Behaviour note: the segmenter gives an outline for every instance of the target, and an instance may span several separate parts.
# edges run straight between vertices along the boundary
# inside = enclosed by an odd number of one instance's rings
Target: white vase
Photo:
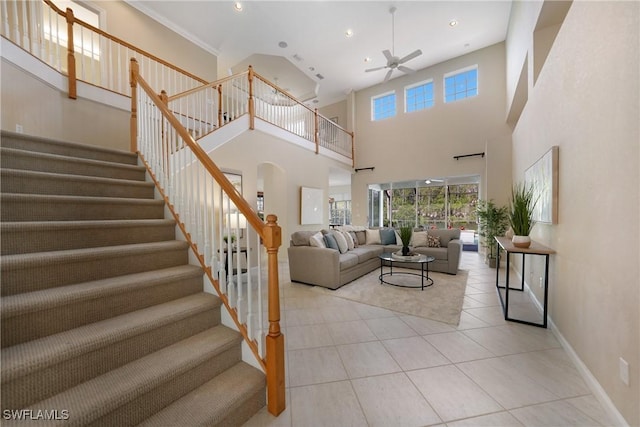
[[[524,236],[514,235],[512,238],[512,243],[515,247],[522,248],[527,248],[531,245],[531,240],[529,236]]]

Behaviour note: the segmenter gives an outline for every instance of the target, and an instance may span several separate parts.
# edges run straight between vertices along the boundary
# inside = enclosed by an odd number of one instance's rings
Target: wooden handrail
[[[192,94],[200,91],[207,88],[214,88],[218,87],[224,83],[228,81],[232,80],[244,74],[248,74],[248,71],[246,71],[241,73],[223,78],[212,82],[207,82],[202,86],[196,87],[180,93],[169,96],[168,100],[171,102],[181,98]]]
[[[86,22],[72,16],[72,24],[76,23],[83,26],[88,29],[95,32],[104,37],[120,44],[161,64],[165,66],[181,73],[206,85],[207,81],[180,68],[137,47],[102,30]],[[43,0],[50,8],[63,17],[67,17],[67,13],[62,11],[50,0]]]
[[[266,337],[266,357],[265,364],[267,379],[268,400],[267,406],[270,413],[277,416],[284,410],[286,405],[285,396],[284,338],[280,326],[280,313],[278,263],[277,254],[282,241],[281,228],[277,223],[277,216],[268,214],[266,224],[262,221],[236,188],[232,185],[224,174],[204,151],[170,111],[166,104],[168,100],[166,94],[161,97],[157,95],[142,77],[138,73],[138,65],[136,59],[131,58],[131,71],[132,89],[134,84],[139,85],[160,111],[163,116],[170,124],[191,150],[201,164],[220,186],[222,191],[227,194],[230,200],[245,217],[248,222],[262,239],[268,255],[268,309],[269,331]],[[233,319],[237,324],[239,320]],[[132,92],[132,99],[135,97]]]

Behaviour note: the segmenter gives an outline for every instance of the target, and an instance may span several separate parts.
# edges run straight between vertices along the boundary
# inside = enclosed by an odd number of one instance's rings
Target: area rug
[[[457,275],[451,275],[435,272],[429,273],[435,284],[422,290],[414,288],[406,288],[380,284],[379,278],[380,270],[377,269],[335,290],[315,286],[311,289],[317,292],[399,312],[442,322],[453,325],[458,325],[460,318],[468,275],[468,270],[459,270]],[[385,276],[385,280],[395,283],[416,285],[420,283],[420,278],[416,276],[396,275],[395,272],[406,271],[417,272],[414,270],[394,269],[394,277]]]

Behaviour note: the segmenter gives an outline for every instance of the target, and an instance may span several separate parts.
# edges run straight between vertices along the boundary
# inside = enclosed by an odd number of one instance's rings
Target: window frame
[[[404,87],[404,113],[412,113],[434,107],[436,98],[435,94],[435,90],[434,79],[430,78],[431,79],[424,80]],[[407,92],[412,89],[419,88],[417,87],[426,86],[430,84],[432,87],[432,96],[430,105],[426,105],[421,108],[417,108],[411,111],[408,111],[408,99]]]
[[[479,87],[479,70],[478,63],[470,66],[449,72],[444,74],[442,79],[443,83],[443,97],[444,103],[451,103],[465,99],[476,97],[480,94]],[[469,90],[465,83],[465,97],[451,100],[447,100],[447,78],[454,77],[461,74],[467,73],[474,70],[476,71],[476,81],[475,94],[469,96],[467,93]],[[458,92],[454,92],[454,96],[458,94]]]
[[[371,121],[375,122],[384,120],[390,118],[397,116],[397,99],[396,90],[391,90],[393,91],[388,91],[384,93],[376,95],[371,97]],[[392,115],[384,116],[386,117],[377,118],[375,104],[376,100],[390,96],[393,95],[393,106],[394,106]]]

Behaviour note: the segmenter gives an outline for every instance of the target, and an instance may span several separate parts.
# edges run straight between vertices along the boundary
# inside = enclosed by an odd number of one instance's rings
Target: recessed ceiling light
[[[284,48],[288,47],[288,44],[284,41],[282,41],[278,43],[278,45],[280,48]]]
[[[371,61],[371,58],[369,57],[365,57],[364,60],[365,63],[367,63]]]
[[[348,39],[349,38],[353,36],[353,30],[349,29],[347,29],[345,33],[345,35]]]
[[[458,25],[458,21],[454,19],[453,19],[449,22],[449,26],[452,27],[454,27]]]
[[[234,5],[234,9],[239,12],[241,12],[243,9],[243,7],[241,3],[239,2],[235,2]]]

